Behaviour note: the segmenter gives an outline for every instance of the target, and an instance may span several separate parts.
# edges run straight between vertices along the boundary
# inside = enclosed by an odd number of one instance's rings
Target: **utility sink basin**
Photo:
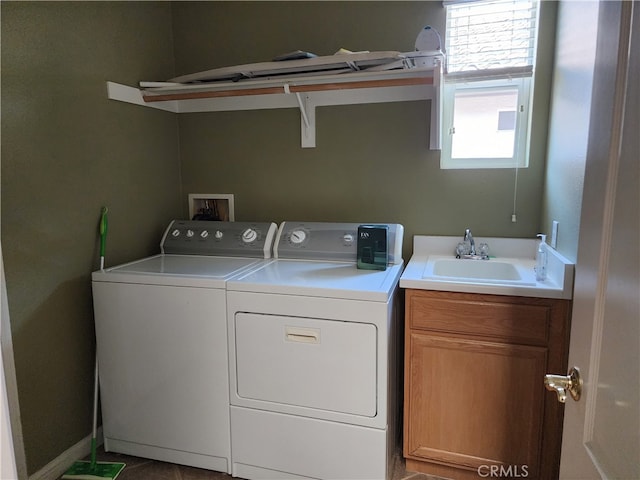
[[[446,259],[440,259],[433,262],[433,268],[432,272],[433,276],[449,277],[486,280],[518,281],[523,280],[513,264],[501,261],[487,260],[472,260]]]
[[[459,282],[485,284],[535,285],[535,274],[531,268],[530,261],[515,258],[479,260],[457,259],[450,256],[445,257],[439,256],[431,256],[427,259],[422,278],[445,282]]]
[[[400,287],[405,288],[533,297],[571,299],[573,294],[574,265],[551,247],[548,251],[547,278],[543,281],[537,281],[534,268],[537,239],[489,238],[475,239],[477,245],[480,241],[488,243],[491,257],[487,260],[481,259],[455,258],[455,247],[462,237],[414,236],[414,253],[400,279]]]

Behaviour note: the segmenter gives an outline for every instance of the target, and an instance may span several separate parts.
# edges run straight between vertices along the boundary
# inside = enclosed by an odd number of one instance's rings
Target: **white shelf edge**
[[[158,102],[155,104],[150,104],[144,101],[141,90],[137,88],[124,85],[109,81],[107,81],[107,94],[109,99],[142,106],[146,106],[175,113],[178,113],[178,105],[176,101]]]

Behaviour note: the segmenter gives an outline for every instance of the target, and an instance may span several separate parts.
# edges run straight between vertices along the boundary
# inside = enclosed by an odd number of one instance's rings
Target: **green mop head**
[[[125,467],[126,463],[110,462],[97,462],[97,455],[96,440],[94,436],[91,443],[91,461],[78,461],[73,464],[61,478],[67,480],[115,480]]]
[[[109,462],[101,462],[95,463],[88,461],[78,461],[73,464],[61,478],[71,480],[103,480],[107,479],[114,480],[125,467],[125,463]]]

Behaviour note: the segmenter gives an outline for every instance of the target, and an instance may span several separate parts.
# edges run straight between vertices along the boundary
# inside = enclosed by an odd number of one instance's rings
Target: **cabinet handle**
[[[572,367],[567,376],[549,374],[545,375],[544,383],[547,390],[554,391],[557,395],[558,401],[562,403],[566,403],[567,391],[569,392],[572,398],[576,401],[580,400],[582,388],[582,381],[578,367]]]

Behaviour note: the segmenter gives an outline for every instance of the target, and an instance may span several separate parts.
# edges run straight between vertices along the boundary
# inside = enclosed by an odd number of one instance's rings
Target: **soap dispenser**
[[[536,281],[545,281],[547,274],[547,253],[546,234],[539,234],[536,236],[541,238],[537,251],[536,256],[536,264],[535,268],[536,276]]]

